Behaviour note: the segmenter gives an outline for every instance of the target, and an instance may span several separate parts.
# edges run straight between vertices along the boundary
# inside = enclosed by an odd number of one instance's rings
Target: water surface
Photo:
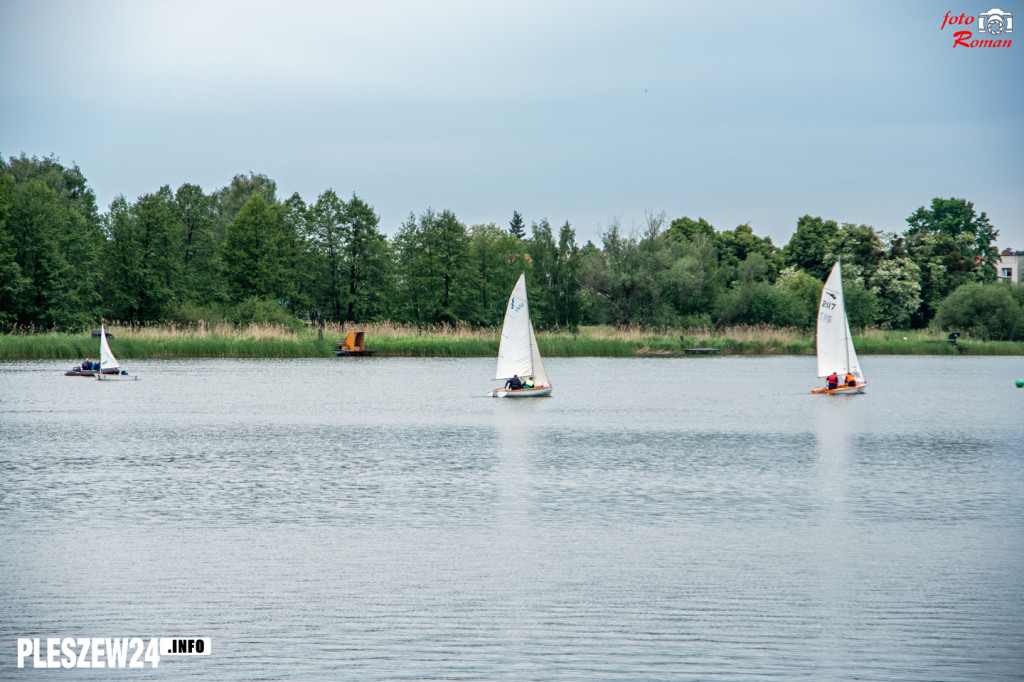
[[[16,637],[199,635],[213,637],[211,657],[163,659],[157,670],[132,671],[132,677],[211,679],[744,679],[1019,680],[1024,667],[1024,394],[1012,384],[1024,374],[1020,357],[868,357],[862,361],[870,383],[865,396],[817,397],[814,358],[548,359],[555,396],[521,401],[484,398],[495,363],[489,359],[150,360],[130,362],[139,382],[104,383],[61,375],[67,362],[0,362],[0,677],[40,675],[95,679],[100,671],[15,669]]]

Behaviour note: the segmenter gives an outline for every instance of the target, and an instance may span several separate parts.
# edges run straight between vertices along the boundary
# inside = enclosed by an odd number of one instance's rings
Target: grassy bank
[[[497,353],[500,331],[495,328],[444,327],[421,329],[412,326],[384,323],[353,326],[326,325],[321,339],[318,328],[306,326],[296,330],[275,325],[175,327],[165,326],[134,330],[120,326],[111,327],[113,352],[121,359],[204,357],[275,358],[332,357],[335,345],[349,330],[365,330],[367,346],[381,356],[432,357],[494,357]],[[716,330],[709,328],[670,330],[623,330],[607,327],[585,327],[575,334],[568,332],[539,332],[538,341],[544,357],[586,357],[682,356],[688,348],[716,348],[727,354],[761,354],[814,355],[814,335],[796,330],[757,326]],[[98,355],[98,341],[87,332],[76,334],[57,333],[0,335],[0,359],[63,359],[73,362]],[[859,354],[957,355],[961,351],[947,342],[945,333],[924,331],[904,332],[869,330],[854,337]],[[962,337],[958,340],[967,355],[1024,355],[1024,342],[991,342]]]

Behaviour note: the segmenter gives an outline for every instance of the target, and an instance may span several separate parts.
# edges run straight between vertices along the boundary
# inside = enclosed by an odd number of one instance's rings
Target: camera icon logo
[[[980,13],[978,17],[978,30],[987,32],[989,35],[996,36],[1006,33],[1012,33],[1012,13],[1005,12],[998,8],[994,8],[985,13]]]

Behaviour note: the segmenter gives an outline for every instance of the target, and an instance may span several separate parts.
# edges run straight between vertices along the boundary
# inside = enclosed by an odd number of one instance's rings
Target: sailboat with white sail
[[[825,387],[812,389],[811,393],[819,393],[833,395],[846,395],[863,393],[866,384],[852,340],[844,301],[840,261],[838,259],[823,287],[818,313],[816,339],[818,371],[818,377],[829,377],[836,375],[835,385],[828,381]]]
[[[493,390],[487,394],[493,397],[527,397],[550,396],[552,392],[552,387],[543,364],[530,318],[525,279],[525,275],[521,274],[510,296],[505,314],[500,341],[496,371],[494,379],[507,381],[505,387]]]
[[[96,375],[97,379],[104,381],[127,380],[137,380],[137,375],[129,375],[126,371],[120,370],[119,363],[110,348],[105,330],[105,326],[101,324],[100,345],[100,371]]]

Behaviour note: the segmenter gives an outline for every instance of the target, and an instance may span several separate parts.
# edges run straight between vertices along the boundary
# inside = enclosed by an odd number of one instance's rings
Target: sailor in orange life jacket
[[[855,376],[851,373],[847,373],[845,378],[846,382],[846,385],[851,387],[856,385],[856,381]]]
[[[830,390],[837,388],[838,384],[838,378],[837,373],[834,372],[827,377],[827,388]]]

